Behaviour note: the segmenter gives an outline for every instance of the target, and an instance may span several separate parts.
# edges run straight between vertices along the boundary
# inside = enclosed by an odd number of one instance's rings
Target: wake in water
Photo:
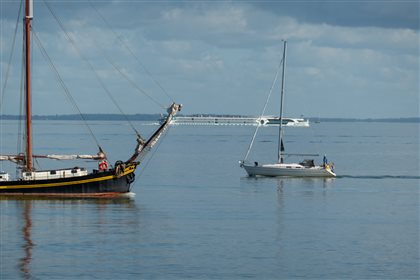
[[[131,199],[135,198],[136,194],[137,193],[131,192],[127,192],[129,193],[124,193],[119,196],[119,197],[126,198],[131,198]]]
[[[339,175],[335,178],[343,178],[362,179],[411,179],[420,180],[420,176],[416,176],[398,175]]]

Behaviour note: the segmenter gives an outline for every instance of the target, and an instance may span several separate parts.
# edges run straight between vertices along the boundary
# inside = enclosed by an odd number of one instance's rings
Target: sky
[[[284,111],[287,117],[326,117],[361,118],[419,117],[419,1],[336,1],[98,1],[47,1],[76,47],[71,44],[43,1],[35,1],[33,26],[36,34],[82,113],[160,113],[173,101],[183,104],[183,114],[225,114],[260,115],[276,75],[283,50],[283,40],[287,40],[287,55]],[[33,41],[32,54],[33,114],[73,114],[77,113],[37,44]],[[1,91],[4,85],[20,1],[0,1]],[[2,106],[3,114],[18,114],[21,70],[22,35],[18,35]],[[266,115],[279,114],[280,84],[278,80],[273,88]]]

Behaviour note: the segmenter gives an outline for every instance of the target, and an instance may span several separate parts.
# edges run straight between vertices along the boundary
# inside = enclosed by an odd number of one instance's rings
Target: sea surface
[[[334,163],[338,177],[333,179],[249,178],[237,162],[243,159],[255,128],[248,126],[173,126],[137,172],[137,179],[129,196],[115,199],[86,199],[0,198],[0,279],[419,279],[419,181],[419,123],[334,123],[312,123],[311,128],[287,128],[285,147],[289,153],[319,153],[318,163],[325,153],[329,161]],[[97,146],[87,132],[74,121],[36,121],[34,127],[35,154],[97,153]],[[111,161],[129,159],[136,143],[134,134],[124,122],[92,122],[92,129]],[[260,130],[249,159],[263,163],[276,161],[277,127],[267,127]],[[17,148],[17,121],[7,121],[1,128],[1,153],[15,153]],[[37,162],[43,168],[82,166],[95,168],[94,162]],[[147,136],[157,125],[135,122],[135,126]],[[15,174],[14,166],[3,162],[0,168]]]

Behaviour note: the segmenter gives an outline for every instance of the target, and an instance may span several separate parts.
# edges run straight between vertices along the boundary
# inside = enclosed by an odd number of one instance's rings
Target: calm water
[[[291,152],[327,152],[328,159],[334,162],[340,177],[328,180],[310,179],[247,178],[237,162],[244,156],[254,128],[229,126],[207,127],[176,126],[171,129],[144,170],[139,172],[133,191],[136,197],[115,199],[0,199],[0,279],[25,278],[30,279],[198,279],[419,279],[419,124],[361,123],[323,123],[312,125],[310,129],[292,128],[286,130],[286,149]],[[95,147],[88,135],[72,122],[37,122],[35,126],[37,153],[96,153]],[[125,124],[117,122],[96,122],[92,127],[112,160],[128,158],[136,141]],[[263,128],[251,159],[257,158],[261,162],[274,160],[277,128]],[[16,151],[15,122],[8,122],[2,129],[3,151]],[[142,131],[149,133],[154,126],[137,124]],[[49,168],[51,163],[39,162],[43,168]],[[1,169],[10,168],[4,162]]]

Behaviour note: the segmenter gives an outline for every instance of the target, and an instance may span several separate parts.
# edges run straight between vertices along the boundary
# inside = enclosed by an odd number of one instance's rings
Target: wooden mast
[[[33,0],[25,0],[25,17],[24,22],[25,44],[25,101],[26,123],[26,148],[25,171],[33,171],[32,138],[32,119],[31,96],[31,88],[30,65],[30,41],[31,23],[33,16]]]

